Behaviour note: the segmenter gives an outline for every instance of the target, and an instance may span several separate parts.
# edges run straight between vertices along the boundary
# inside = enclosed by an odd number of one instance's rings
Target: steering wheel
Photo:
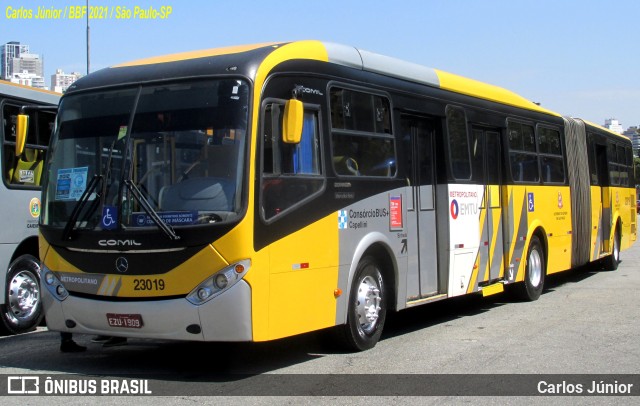
[[[176,183],[182,182],[183,180],[188,179],[189,173],[198,166],[205,163],[205,161],[199,160],[198,160],[194,162],[185,170],[184,170],[180,177],[178,179]]]
[[[203,215],[199,216],[198,221],[198,223],[214,223],[219,222],[223,220],[221,216],[215,213],[208,213]]]

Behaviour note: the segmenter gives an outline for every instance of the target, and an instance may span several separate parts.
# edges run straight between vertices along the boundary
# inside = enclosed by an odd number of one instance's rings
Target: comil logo
[[[119,240],[114,239],[110,239],[108,240],[104,239],[98,241],[99,246],[104,247],[126,247],[141,246],[142,244],[133,239]]]

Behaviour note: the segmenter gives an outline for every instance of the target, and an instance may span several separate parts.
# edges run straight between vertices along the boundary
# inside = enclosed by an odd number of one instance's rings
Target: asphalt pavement
[[[9,377],[38,376],[43,389],[46,379],[92,381],[98,386],[104,381],[127,381],[131,385],[145,380],[151,393],[133,397],[135,404],[182,404],[208,402],[231,404],[378,404],[456,404],[461,403],[508,404],[637,404],[637,396],[569,397],[577,393],[549,393],[548,386],[540,387],[540,379],[549,379],[545,384],[561,391],[580,380],[585,380],[583,391],[594,378],[618,383],[633,382],[636,396],[640,385],[640,324],[638,320],[640,305],[640,242],[622,253],[618,271],[608,271],[592,268],[569,271],[547,277],[545,291],[536,302],[516,302],[505,293],[489,297],[472,296],[447,300],[389,315],[381,341],[371,350],[359,353],[344,352],[332,345],[329,332],[317,332],[265,343],[194,343],[131,339],[126,346],[107,348],[92,342],[90,336],[75,336],[77,342],[88,347],[87,352],[68,354],[59,352],[59,334],[43,327],[32,333],[0,337],[0,390],[6,391]],[[87,398],[80,396],[30,396],[26,404],[67,405],[87,403]],[[518,388],[523,379],[532,381],[519,397],[500,397],[507,386]],[[475,378],[495,396],[473,397]],[[123,397],[95,397],[100,404],[120,404]],[[25,395],[6,397],[13,404]],[[532,387],[552,396],[538,397]],[[429,391],[437,381],[441,390]],[[477,395],[487,395],[479,388]]]

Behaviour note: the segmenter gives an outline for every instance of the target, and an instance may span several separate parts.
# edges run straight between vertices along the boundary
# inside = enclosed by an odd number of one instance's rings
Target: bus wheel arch
[[[396,298],[398,274],[397,265],[394,259],[393,253],[387,245],[381,243],[377,243],[368,248],[365,252],[365,256],[369,255],[373,257],[380,268],[385,283],[387,287],[387,291],[386,293],[388,309],[396,310]]]
[[[612,243],[612,253],[604,259],[604,264],[606,269],[612,271],[617,270],[620,259],[621,235],[621,231],[622,225],[620,219],[618,219],[615,224],[616,224],[614,231]]]
[[[349,283],[349,289],[347,297],[347,309],[346,324],[338,326],[340,340],[346,349],[357,351],[363,351],[374,347],[379,340],[386,320],[387,311],[395,308],[396,269],[390,249],[383,243],[375,243],[367,248],[358,259],[352,276]]]

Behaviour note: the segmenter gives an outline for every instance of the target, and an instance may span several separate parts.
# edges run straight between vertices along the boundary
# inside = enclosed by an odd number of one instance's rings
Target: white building
[[[14,72],[13,69],[13,58],[19,58],[21,54],[25,53],[29,53],[29,46],[27,45],[20,44],[20,42],[12,41],[4,44],[0,47],[0,78],[6,80],[11,80]]]
[[[44,62],[40,55],[29,52],[29,46],[18,43],[20,42],[13,41],[2,45],[1,50],[1,58],[2,78],[15,83],[32,83],[28,86],[46,89],[44,77]]]
[[[72,84],[77,80],[83,76],[82,74],[77,72],[73,72],[69,74],[64,73],[62,69],[57,69],[55,74],[51,76],[51,89],[56,92],[60,93],[64,93],[67,89]]]
[[[13,72],[20,72],[27,71],[38,76],[44,77],[44,65],[43,61],[38,54],[26,53],[21,53],[19,57],[12,58]]]
[[[610,119],[606,119],[605,122],[604,127],[610,130],[619,134],[622,134],[624,130],[622,126],[617,119],[612,118]]]
[[[9,80],[10,82],[42,89],[48,90],[43,77],[36,75],[25,70],[21,72],[14,72],[12,76]]]

